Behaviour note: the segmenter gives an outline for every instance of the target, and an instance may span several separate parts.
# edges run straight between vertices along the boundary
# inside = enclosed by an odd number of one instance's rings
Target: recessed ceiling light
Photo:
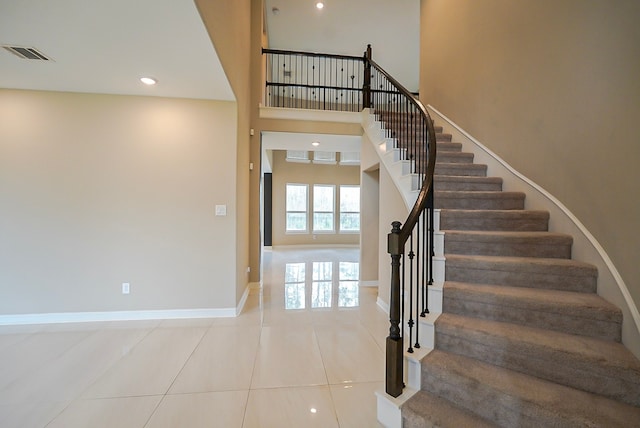
[[[312,145],[316,147],[320,145],[320,142],[319,141],[315,141],[311,143],[313,144]]]
[[[140,81],[146,85],[155,85],[157,82],[158,81],[154,78],[148,77],[142,77],[141,76]]]
[[[324,2],[320,1],[316,2],[316,8],[319,9],[323,9],[324,7]]]

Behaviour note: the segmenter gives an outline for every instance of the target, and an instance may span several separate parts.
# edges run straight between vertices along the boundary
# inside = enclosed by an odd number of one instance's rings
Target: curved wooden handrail
[[[428,135],[427,139],[429,152],[427,157],[428,161],[426,173],[417,199],[406,220],[402,225],[400,231],[400,245],[403,246],[407,241],[427,203],[429,193],[433,185],[433,177],[435,168],[436,154],[436,137],[433,122],[426,108],[414,95],[383,69],[374,60],[368,59],[369,63],[390,82],[413,104],[414,104],[421,113],[427,123]]]

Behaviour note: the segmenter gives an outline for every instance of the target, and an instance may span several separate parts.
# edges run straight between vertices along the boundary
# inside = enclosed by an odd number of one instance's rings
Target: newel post
[[[372,52],[371,45],[369,44],[364,54],[364,68],[363,91],[363,108],[371,108],[371,65],[370,61],[372,57]]]
[[[392,231],[388,235],[388,251],[391,256],[391,280],[389,310],[390,322],[390,328],[389,335],[386,340],[386,374],[385,387],[386,393],[394,397],[398,397],[401,393],[404,385],[403,380],[403,342],[400,327],[401,306],[400,260],[403,249],[400,243],[400,229],[401,223],[397,221],[392,223]]]

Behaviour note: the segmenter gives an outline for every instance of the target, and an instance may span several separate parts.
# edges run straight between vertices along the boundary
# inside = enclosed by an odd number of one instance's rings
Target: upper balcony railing
[[[262,49],[266,57],[266,83],[265,106],[270,107],[279,107],[360,112],[363,107],[363,91],[365,62],[363,57],[312,53],[266,49]]]
[[[401,395],[404,385],[403,364],[404,350],[411,352],[420,347],[417,320],[428,312],[428,288],[433,282],[434,228],[434,202],[433,179],[436,155],[436,138],[434,124],[421,102],[411,93],[371,59],[371,46],[361,57],[263,49],[266,59],[266,77],[265,106],[359,112],[366,107],[382,125],[387,138],[393,141],[393,149],[398,159],[408,164],[413,181],[421,186],[414,205],[404,223],[395,221],[387,238],[392,267],[389,302],[390,329],[386,342],[386,392],[395,397]]]

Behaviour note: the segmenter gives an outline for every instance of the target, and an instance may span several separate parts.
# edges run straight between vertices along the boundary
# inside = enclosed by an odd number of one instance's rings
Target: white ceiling
[[[192,0],[0,0],[0,44],[34,47],[54,60],[49,62],[24,60],[0,48],[0,88],[8,88],[116,94],[150,95],[176,97],[230,100],[234,98],[215,51]],[[368,42],[373,44],[373,59],[385,68],[410,90],[418,90],[419,0],[326,0],[326,7],[320,12],[314,6],[315,0],[265,0],[267,26],[270,48],[362,55]],[[158,78],[159,84],[153,87],[144,86],[137,79],[144,74]],[[272,7],[279,8],[279,15],[272,14]]]
[[[324,0],[325,6],[321,11],[315,8],[316,0],[265,0],[269,47],[276,49],[294,50],[362,56],[368,44],[372,44],[373,60],[386,70],[410,91],[417,91],[419,87],[419,44],[420,0]],[[278,14],[272,12],[274,8],[278,8]]]
[[[233,94],[208,35],[192,0],[0,0],[0,43],[35,48],[54,61],[38,61],[22,59],[0,48],[0,87],[7,88],[116,94],[147,95],[204,99],[234,100]],[[158,84],[152,87],[141,84],[138,79],[145,74],[158,79]]]

